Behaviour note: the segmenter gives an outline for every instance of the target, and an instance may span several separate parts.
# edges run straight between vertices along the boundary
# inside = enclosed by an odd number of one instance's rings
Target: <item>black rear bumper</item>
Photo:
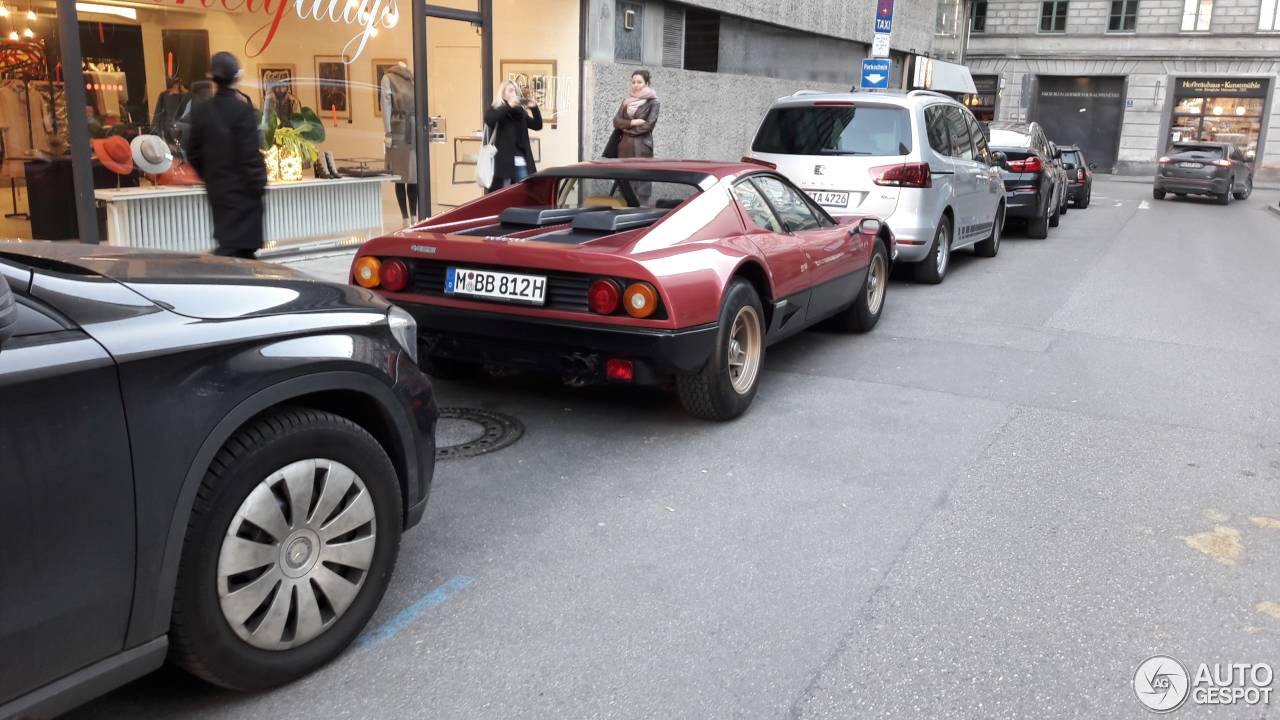
[[[627,359],[635,364],[634,384],[656,384],[665,381],[670,375],[696,373],[706,365],[717,340],[718,324],[714,323],[681,330],[657,330],[538,319],[433,306],[404,304],[403,308],[417,319],[424,355],[504,367],[556,373],[579,381],[598,382],[605,380],[605,364],[608,359]]]

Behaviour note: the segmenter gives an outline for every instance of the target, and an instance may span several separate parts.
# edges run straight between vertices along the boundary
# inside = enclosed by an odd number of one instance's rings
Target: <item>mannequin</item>
[[[404,62],[400,62],[385,73],[380,84],[385,138],[385,161],[388,170],[402,178],[395,185],[396,197],[403,219],[407,222],[418,217],[417,196],[417,166],[415,144],[416,122],[414,100],[414,78]]]

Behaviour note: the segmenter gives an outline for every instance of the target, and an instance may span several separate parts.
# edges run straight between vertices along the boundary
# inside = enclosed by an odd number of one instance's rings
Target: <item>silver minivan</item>
[[[997,254],[1005,215],[1003,177],[978,122],[964,105],[940,93],[918,90],[905,93],[867,92],[829,94],[803,91],[775,102],[764,118],[745,159],[775,167],[833,215],[873,215],[887,222],[895,237],[899,262],[914,263],[916,280],[937,284],[947,275],[951,251],[972,246],[978,255],[991,257]]]

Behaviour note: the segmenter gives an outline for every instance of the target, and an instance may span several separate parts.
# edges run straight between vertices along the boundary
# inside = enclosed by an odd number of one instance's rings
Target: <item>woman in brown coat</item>
[[[653,132],[658,119],[660,104],[650,84],[650,72],[642,69],[634,72],[631,77],[631,92],[622,102],[613,120],[613,126],[620,134],[617,158],[652,158],[654,154]],[[643,205],[647,201],[651,188],[650,183],[637,183],[635,188]]]

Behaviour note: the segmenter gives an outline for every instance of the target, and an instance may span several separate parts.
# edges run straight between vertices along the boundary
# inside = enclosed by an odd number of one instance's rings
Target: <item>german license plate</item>
[[[1203,168],[1203,164],[1196,162],[1180,162],[1178,166],[1185,168],[1192,168],[1196,169]]]
[[[462,295],[502,300],[512,302],[539,305],[545,304],[547,277],[538,276],[449,267],[446,274],[445,293],[451,295]]]
[[[849,200],[849,192],[813,190],[808,190],[807,193],[820,205],[828,207],[836,207],[843,208],[848,206]]]

